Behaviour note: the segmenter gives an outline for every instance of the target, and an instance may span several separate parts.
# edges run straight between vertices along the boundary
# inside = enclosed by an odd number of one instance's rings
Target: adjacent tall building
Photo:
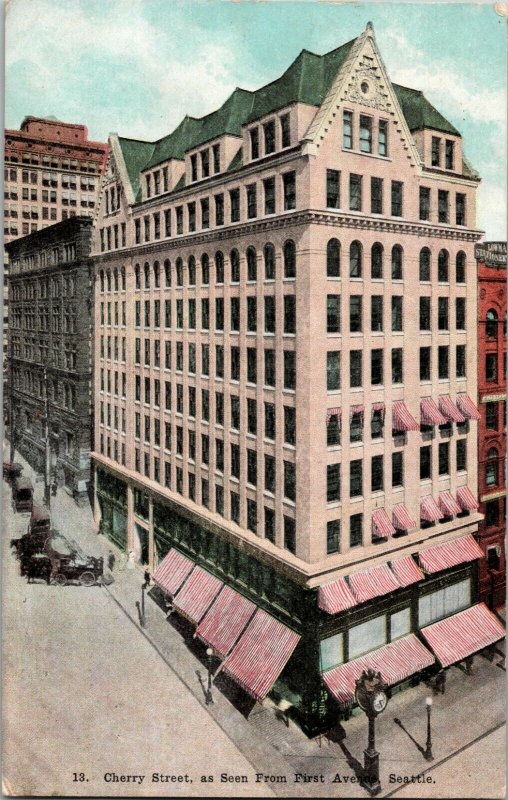
[[[112,135],[95,241],[95,428],[96,514],[106,535],[150,566],[160,587],[222,661],[222,672],[254,698],[283,697],[307,732],[323,729],[354,703],[354,678],[366,663],[380,669],[393,687],[466,657],[503,635],[485,606],[477,603],[478,524],[477,481],[477,326],[475,193],[480,179],[465,159],[461,133],[416,90],[390,83],[370,25],[359,37],[322,56],[304,50],[280,78],[254,92],[237,88],[220,109],[200,119],[186,117],[172,134],[152,143]]]
[[[10,262],[9,289],[9,358],[11,386],[9,415],[10,430],[15,446],[35,469],[44,474],[46,467],[46,413],[47,409],[51,457],[51,479],[70,492],[79,504],[89,502],[91,414],[92,268],[90,254],[93,220],[89,217],[76,216],[6,244]]]
[[[506,290],[507,249],[506,242],[482,242],[476,249],[478,273],[478,398],[481,417],[478,427],[479,488],[480,512],[484,515],[479,527],[480,544],[487,557],[480,562],[480,596],[492,609],[504,605],[506,601],[506,563],[505,544],[506,522],[506,323],[507,305]]]

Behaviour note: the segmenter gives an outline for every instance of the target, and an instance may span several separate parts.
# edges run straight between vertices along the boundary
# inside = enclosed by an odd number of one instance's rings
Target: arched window
[[[149,289],[150,287],[150,267],[148,262],[147,261],[144,265],[144,285],[145,289]]]
[[[119,269],[115,268],[113,274],[114,287],[114,291],[118,291],[119,287],[119,281],[118,270]]]
[[[237,284],[240,280],[240,260],[238,250],[234,249],[230,252],[231,272],[231,281]]]
[[[485,468],[485,482],[487,487],[495,486],[498,482],[498,453],[495,448],[491,448],[487,454],[487,460]]]
[[[136,263],[135,268],[135,288],[139,290],[141,287],[140,269],[140,265]]]
[[[438,281],[447,283],[449,280],[449,254],[447,250],[444,249],[439,252],[438,259]]]
[[[104,293],[105,287],[105,277],[104,272],[102,269],[100,272],[100,289],[101,293]]]
[[[106,275],[107,291],[110,292],[111,290],[111,274],[109,270],[107,270]]]
[[[247,250],[246,254],[247,262],[247,279],[250,281],[256,281],[257,277],[257,256],[256,251],[254,247],[250,246]]]
[[[391,262],[392,280],[402,280],[403,276],[403,251],[401,245],[394,245],[392,249]]]
[[[431,281],[431,254],[429,248],[424,247],[420,252],[419,259],[419,281]]]
[[[169,259],[166,259],[164,262],[165,285],[168,289],[171,285],[171,263]]]
[[[201,280],[203,285],[209,285],[209,258],[207,253],[203,253],[201,257]]]
[[[350,244],[349,271],[350,277],[360,278],[362,275],[362,244],[356,240]]]
[[[383,279],[383,252],[384,252],[382,244],[378,242],[375,242],[371,249],[371,277],[374,279]]]
[[[222,251],[217,251],[215,255],[216,284],[224,284],[224,256]]]
[[[160,266],[158,261],[155,261],[154,264],[153,268],[154,272],[154,284],[155,288],[160,288]]]
[[[326,261],[327,277],[340,277],[340,242],[335,238],[333,238],[328,241],[327,248],[327,257]]]
[[[293,240],[286,240],[283,247],[284,265],[284,278],[296,278],[296,247]]]
[[[195,256],[191,255],[188,260],[188,283],[190,286],[194,286],[196,282],[196,265]]]
[[[176,265],[177,286],[183,286],[183,262],[181,258],[179,257],[176,261],[175,267]]]
[[[488,309],[486,316],[486,336],[489,338],[497,338],[497,329],[498,317],[497,312],[493,309]]]
[[[121,269],[121,287],[122,291],[125,291],[126,287],[126,271],[124,266],[122,266]]]
[[[463,251],[459,251],[456,256],[456,283],[466,283],[466,256]]]
[[[264,248],[265,279],[270,280],[275,279],[275,249],[272,243],[267,243]]]

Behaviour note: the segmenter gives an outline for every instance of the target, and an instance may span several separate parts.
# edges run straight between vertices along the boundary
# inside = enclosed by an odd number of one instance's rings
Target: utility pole
[[[47,370],[45,367],[43,373],[44,379],[44,393],[45,415],[45,451],[44,488],[44,502],[49,510],[51,506],[50,496],[51,497],[50,477],[51,469],[51,458],[50,435],[49,412],[48,382],[47,379]]]

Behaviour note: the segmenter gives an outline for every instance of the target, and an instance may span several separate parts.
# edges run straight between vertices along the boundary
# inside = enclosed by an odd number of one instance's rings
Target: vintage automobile
[[[33,486],[30,480],[25,477],[17,476],[12,483],[12,501],[14,512],[31,512],[33,503]]]
[[[20,476],[23,470],[23,466],[17,462],[3,461],[3,478],[10,482],[15,478]]]
[[[52,530],[46,537],[41,550],[36,550],[31,541],[21,557],[21,572],[28,576],[29,580],[35,577],[45,579],[49,583],[53,582],[62,587],[69,582],[77,581],[84,586],[90,586],[101,582],[103,571],[103,559],[88,556],[82,552],[77,544],[69,541],[57,530]],[[30,536],[26,534],[22,540]]]
[[[27,533],[20,538],[12,539],[10,545],[15,548],[18,558],[24,552],[30,550],[33,552],[42,551],[46,540],[49,535],[51,527],[50,514],[47,508],[33,505],[31,515],[28,525]]]

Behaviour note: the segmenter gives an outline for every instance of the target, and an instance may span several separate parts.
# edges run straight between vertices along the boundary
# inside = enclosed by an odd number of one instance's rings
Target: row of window
[[[37,280],[28,280],[21,282],[12,282],[11,287],[11,301],[46,299],[50,296],[49,291],[51,287],[51,297],[56,298],[60,296],[65,297],[75,297],[76,279],[74,275],[62,275],[51,279],[51,285],[48,278],[44,278]],[[39,262],[35,260],[37,256],[34,255],[27,257],[30,268],[34,267]],[[68,259],[73,261],[73,256],[69,254]],[[24,311],[34,311],[28,308]]]
[[[419,298],[419,323],[420,331],[430,331],[432,319],[431,310],[432,298],[429,296]],[[438,331],[447,331],[450,329],[449,308],[450,302],[448,297],[437,297],[437,309]],[[455,300],[455,330],[466,330],[466,298],[458,296]]]
[[[438,476],[450,475],[450,466],[452,442],[448,441],[438,442]],[[428,480],[432,479],[432,460],[433,444],[420,446],[420,480]],[[456,471],[465,471],[467,468],[467,439],[455,439],[455,452],[456,460],[455,465]]]

